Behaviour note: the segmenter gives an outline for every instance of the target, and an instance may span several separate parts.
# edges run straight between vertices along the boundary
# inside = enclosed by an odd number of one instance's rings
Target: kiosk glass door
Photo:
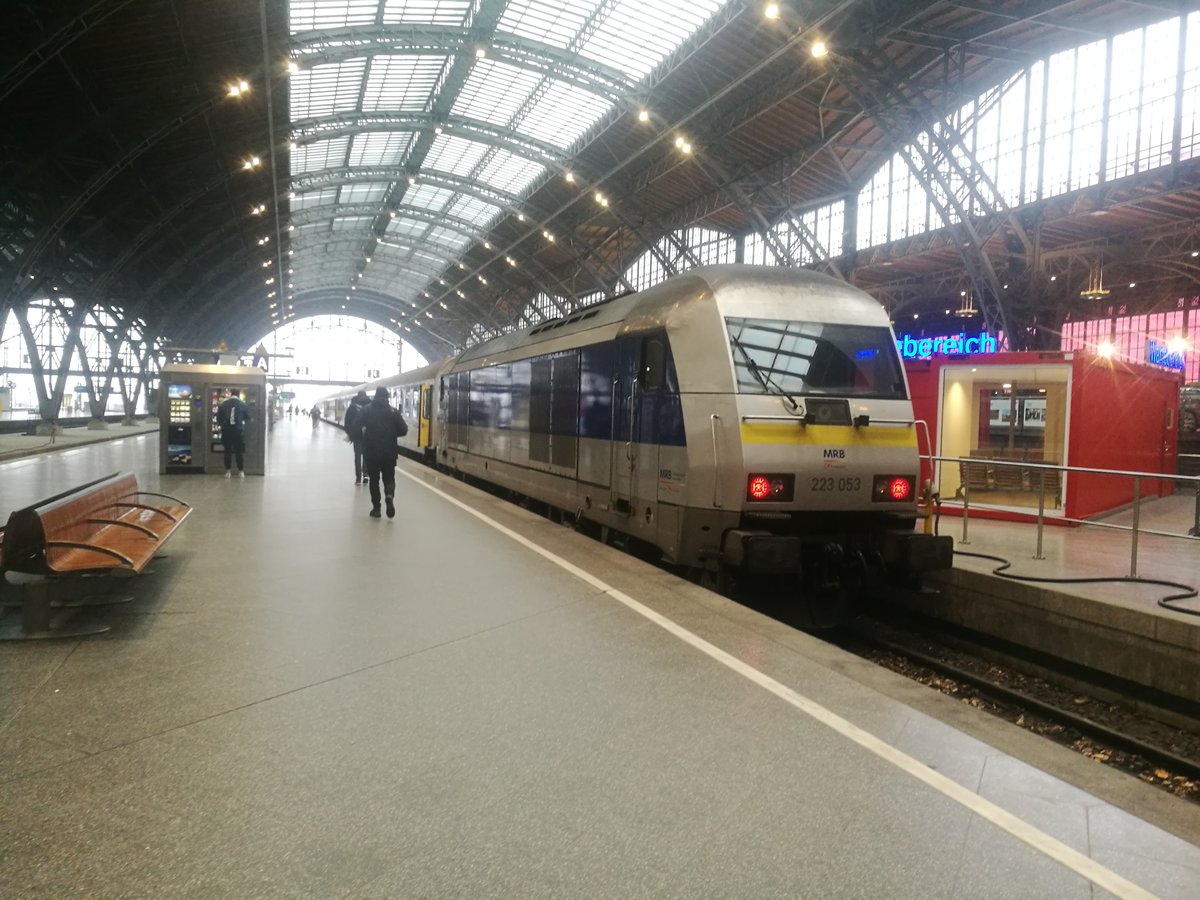
[[[1063,484],[1061,472],[1036,467],[1064,465],[1071,367],[1063,366],[980,366],[944,368],[939,452],[941,456],[969,458],[955,467],[944,465],[941,471],[942,496],[961,497],[965,489],[970,492],[971,503],[1022,509],[1036,509],[1043,490],[1048,513],[1061,509]]]

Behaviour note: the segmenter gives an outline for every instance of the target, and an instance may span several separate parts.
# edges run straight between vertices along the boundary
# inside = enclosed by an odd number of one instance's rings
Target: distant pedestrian
[[[386,388],[381,387],[376,390],[374,398],[356,417],[352,437],[362,435],[364,459],[368,475],[372,506],[370,517],[379,518],[381,497],[379,483],[382,477],[387,516],[391,519],[395,516],[394,496],[395,492],[395,467],[398,454],[397,440],[407,434],[408,427],[400,413],[389,405],[389,396]]]
[[[226,390],[226,398],[218,407],[218,421],[221,427],[221,439],[224,451],[225,478],[232,478],[232,465],[235,455],[239,478],[244,478],[245,426],[249,419],[249,409],[232,388]]]
[[[354,426],[363,409],[371,403],[365,390],[360,390],[351,401],[346,411],[343,422],[343,426],[353,446],[355,474],[355,484],[359,485],[367,480],[363,467],[363,440],[361,431],[355,433]]]
[[[313,430],[316,430],[318,426],[320,415],[320,409],[318,404],[314,404],[310,411],[310,415],[311,417]]]

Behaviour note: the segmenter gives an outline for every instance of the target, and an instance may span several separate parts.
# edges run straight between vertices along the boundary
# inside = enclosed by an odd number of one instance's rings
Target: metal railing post
[[[960,543],[966,545],[970,543],[968,536],[969,504],[969,479],[962,484],[963,496],[963,513],[962,517],[963,521],[962,535]]]
[[[1045,469],[1039,469],[1039,490],[1037,524],[1036,541],[1036,551],[1034,559],[1039,560],[1044,560],[1043,549],[1043,534],[1045,503]]]
[[[1131,542],[1131,554],[1130,577],[1136,577],[1137,570],[1138,531],[1140,515],[1140,477],[1135,475],[1133,479],[1134,487],[1133,510],[1132,539]]]
[[[1193,526],[1188,533],[1192,536],[1200,536],[1200,479],[1194,483],[1195,489],[1195,499],[1194,522]]]

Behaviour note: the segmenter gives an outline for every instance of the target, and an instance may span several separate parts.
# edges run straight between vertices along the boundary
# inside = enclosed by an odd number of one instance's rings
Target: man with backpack
[[[363,466],[363,441],[361,433],[356,431],[354,426],[364,408],[369,405],[370,401],[365,390],[360,390],[351,401],[344,416],[343,426],[352,443],[354,455],[355,473],[355,484],[358,485],[366,482]]]
[[[389,406],[389,395],[386,388],[378,387],[374,399],[356,415],[351,433],[351,438],[362,437],[364,460],[368,474],[372,508],[369,515],[374,518],[379,518],[381,497],[379,483],[382,477],[388,518],[394,518],[395,468],[398,452],[397,440],[407,434],[408,427],[399,411]]]

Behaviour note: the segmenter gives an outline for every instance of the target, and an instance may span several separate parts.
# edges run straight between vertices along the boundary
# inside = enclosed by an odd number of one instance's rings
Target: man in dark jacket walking
[[[382,387],[376,389],[374,399],[356,417],[351,438],[361,436],[372,502],[371,517],[379,519],[381,498],[379,484],[381,476],[383,481],[387,515],[390,519],[395,516],[394,496],[395,492],[395,467],[398,454],[397,439],[407,434],[407,425],[398,410],[390,407],[387,389]]]
[[[225,478],[232,478],[231,466],[235,455],[239,478],[244,478],[244,460],[245,446],[244,429],[249,417],[248,407],[238,396],[234,389],[226,389],[227,398],[218,407],[217,418],[221,428],[221,440],[224,452]]]
[[[355,424],[361,414],[362,410],[369,405],[370,401],[365,390],[360,390],[352,400],[346,411],[343,422],[344,428],[352,443],[356,476],[355,481],[356,485],[363,483],[367,480],[363,468],[363,441],[361,433],[355,429]]]

